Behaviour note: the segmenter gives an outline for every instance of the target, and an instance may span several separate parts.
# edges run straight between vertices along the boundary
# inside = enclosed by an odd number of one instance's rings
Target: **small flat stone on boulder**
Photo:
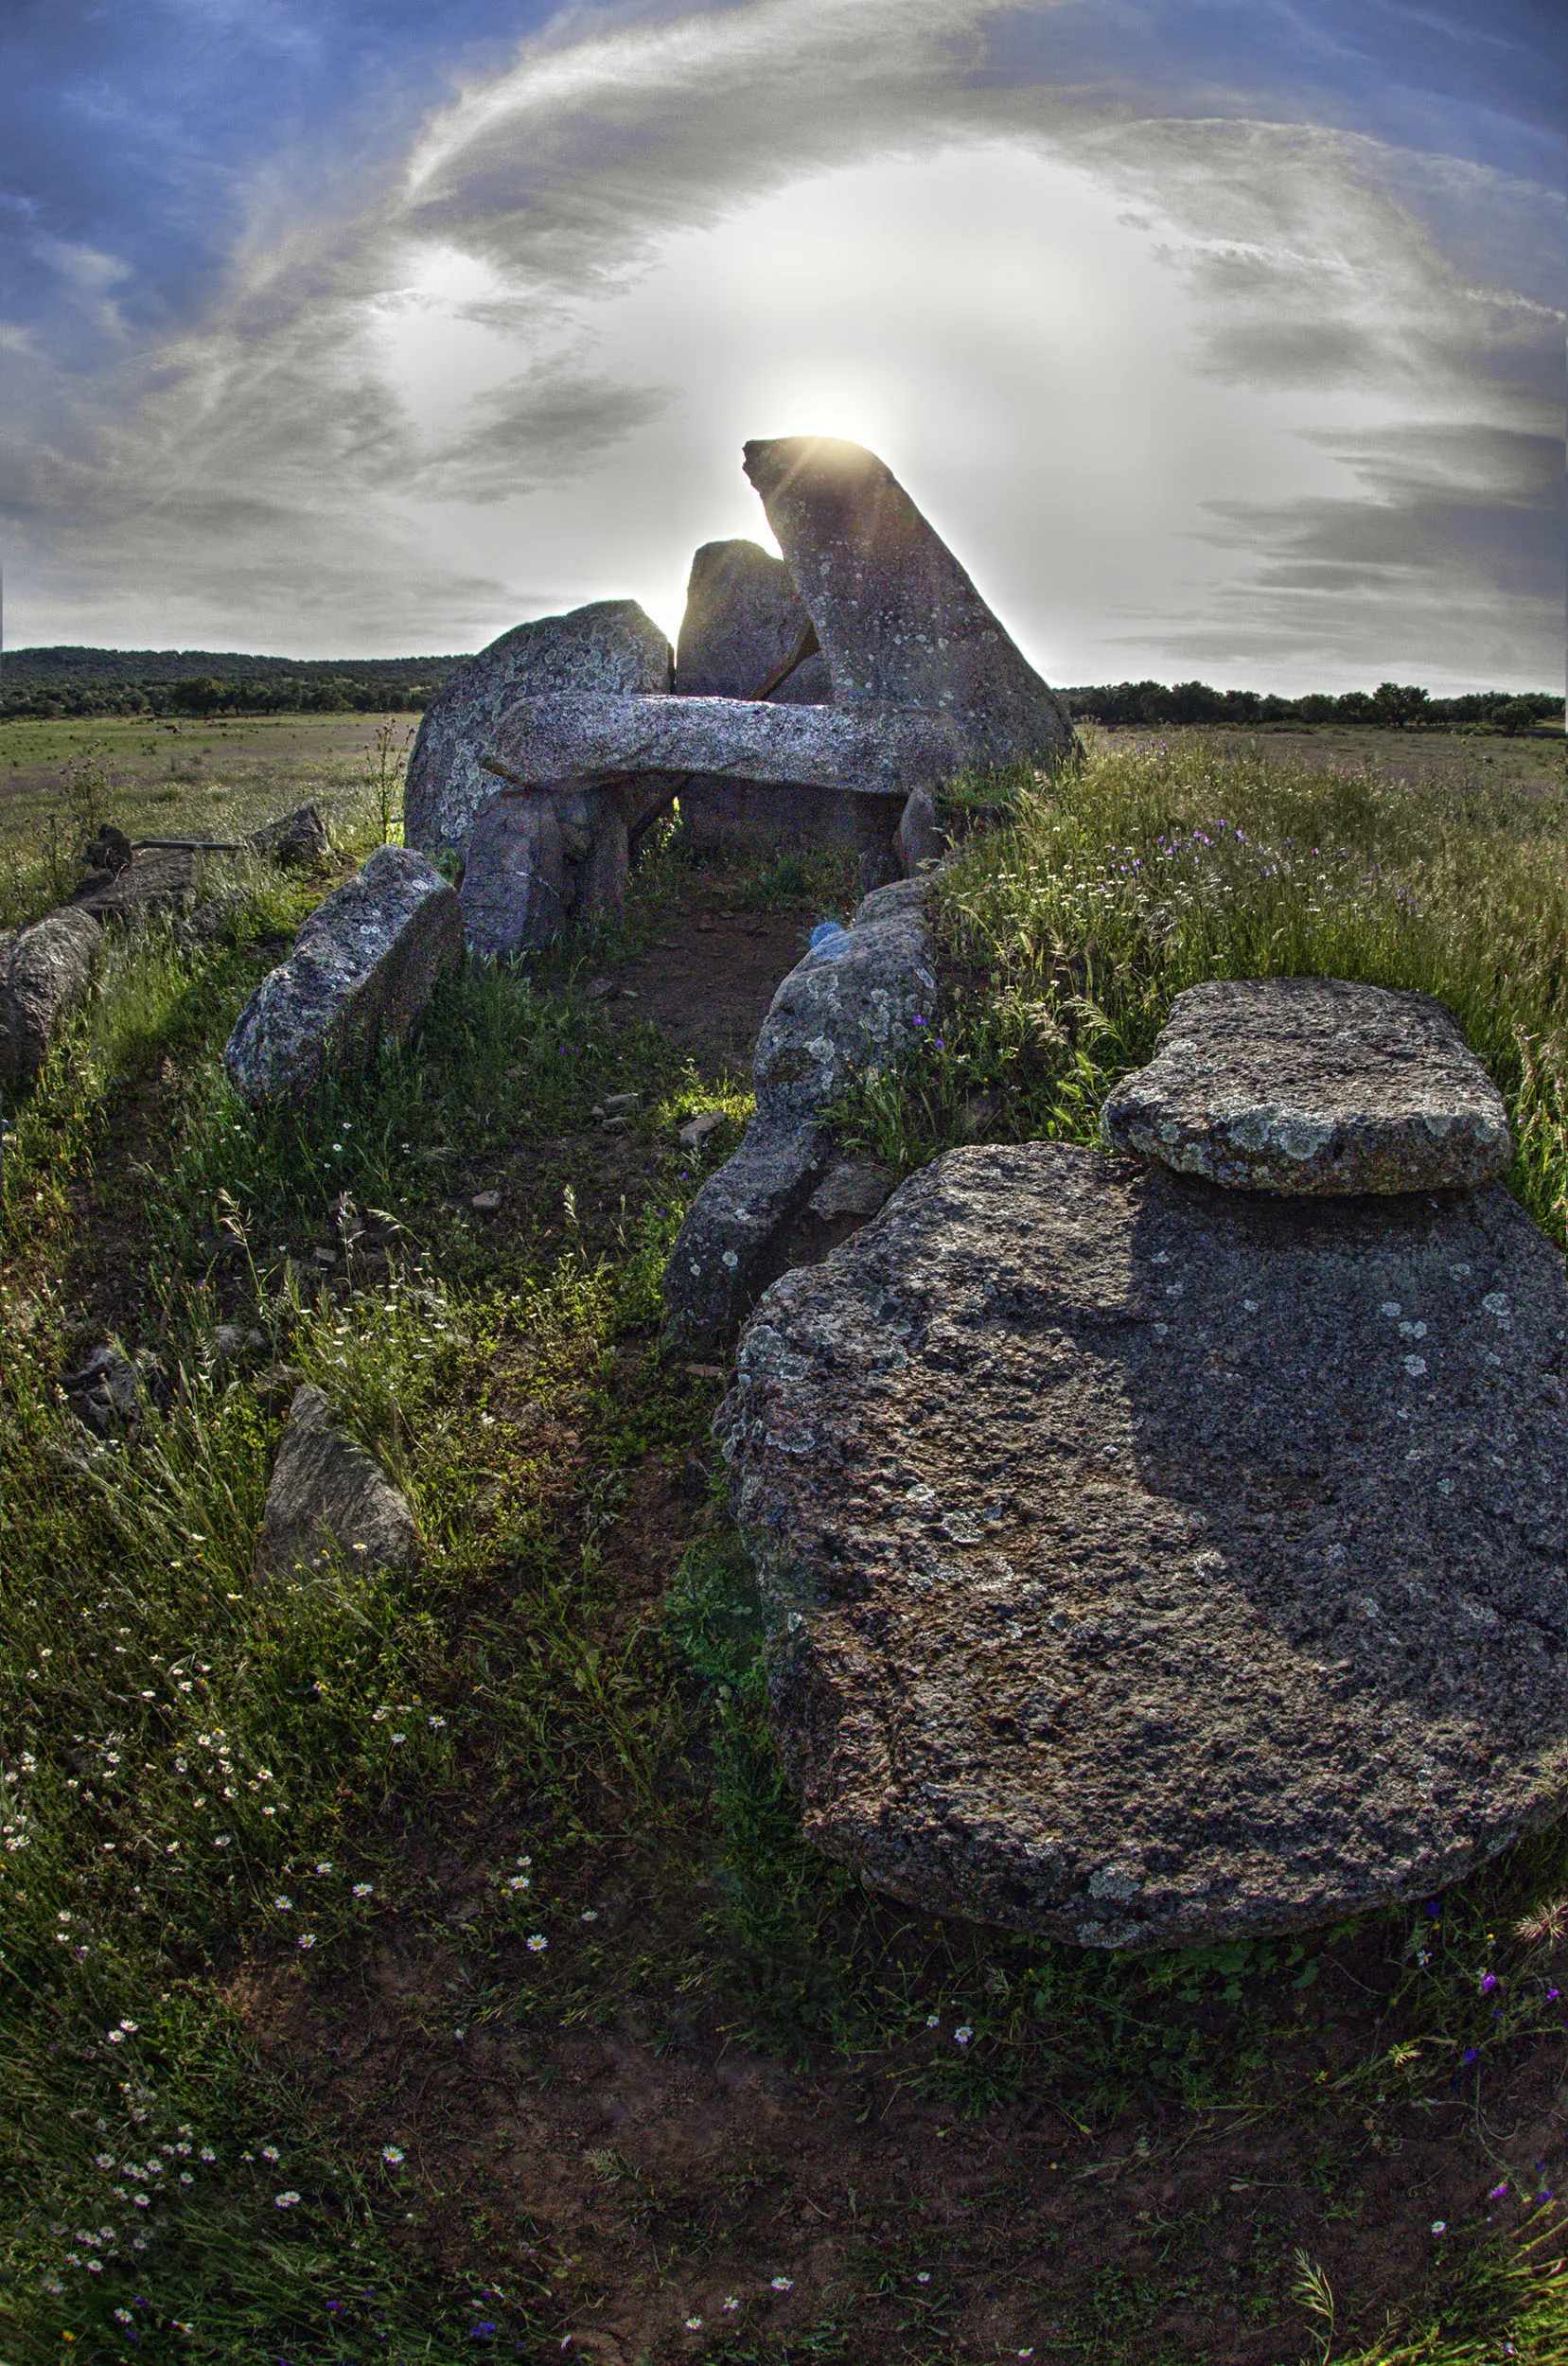
[[[808,1213],[829,1222],[846,1217],[871,1217],[885,1204],[898,1179],[892,1171],[871,1160],[845,1159],[834,1166],[816,1189],[808,1203]]]
[[[755,1307],[716,1425],[769,1628],[771,1722],[811,1839],[874,1886],[923,1906],[1093,1947],[1144,1949],[1289,1933],[1430,1893],[1561,1813],[1568,1771],[1568,1288],[1561,1255],[1498,1184],[1464,1195],[1333,1199],[1244,1193],[1073,1146],[1034,1143],[954,1150],[905,1183],[879,1215],[818,1266],[787,1273]]]
[[[257,1575],[272,1580],[316,1573],[341,1559],[351,1570],[413,1566],[420,1557],[417,1532],[407,1500],[379,1465],[361,1446],[333,1427],[327,1400],[320,1390],[307,1385],[294,1392],[268,1490],[256,1559]]]
[[[666,635],[634,600],[607,600],[519,626],[500,637],[449,678],[426,710],[410,761],[404,798],[404,840],[430,854],[466,855],[470,828],[480,808],[495,794],[496,781],[478,763],[502,708],[517,697],[577,692],[663,693],[671,688],[673,653]]]
[[[252,1105],[300,1100],[328,1072],[365,1065],[379,1050],[402,1042],[418,1024],[437,980],[462,960],[462,915],[456,892],[429,861],[410,849],[383,845],[371,855],[359,874],[326,897],[301,927],[291,958],[269,974],[242,1010],[225,1050],[225,1066],[233,1087]]]
[[[1431,996],[1320,977],[1207,981],[1177,996],[1148,1067],[1122,1080],[1105,1104],[1101,1127],[1106,1142],[1232,1188],[1297,1194],[1388,1193],[1476,1186],[1498,1177],[1512,1160],[1512,1146],[1503,1100],[1444,1006]]]
[[[188,911],[197,900],[197,871],[204,856],[198,848],[142,848],[122,870],[91,872],[69,898],[68,909],[79,909],[105,923],[133,926],[157,913]]]

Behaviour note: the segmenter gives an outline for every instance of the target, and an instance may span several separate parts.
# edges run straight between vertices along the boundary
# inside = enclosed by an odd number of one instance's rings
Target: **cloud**
[[[1085,21],[1084,10],[940,0],[744,0],[709,10],[575,11],[432,109],[349,203],[289,213],[274,178],[220,298],[188,334],[125,349],[90,380],[32,349],[9,407],[9,492],[34,638],[88,617],[160,615],[172,638],[321,649],[470,644],[530,611],[628,589],[654,604],[709,533],[763,531],[734,464],[741,434],[842,421],[779,415],[780,406],[854,399],[1016,629],[1062,679],[1188,664],[1200,642],[1239,679],[1382,669],[1384,644],[1416,675],[1467,671],[1453,613],[1461,598],[1478,631],[1531,654],[1545,647],[1553,578],[1539,479],[1519,472],[1551,432],[1557,322],[1547,260],[1561,198],[1472,160],[1426,155],[1331,125],[1248,120],[1234,112],[1166,112],[1110,75],[1095,89],[995,72],[997,27]]]

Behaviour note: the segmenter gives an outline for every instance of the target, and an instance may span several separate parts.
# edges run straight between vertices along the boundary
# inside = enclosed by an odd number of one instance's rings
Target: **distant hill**
[[[36,716],[180,712],[371,711],[422,706],[466,656],[462,654],[385,659],[293,660],[259,654],[203,650],[115,650],[66,644],[9,650],[0,659],[0,716]]]

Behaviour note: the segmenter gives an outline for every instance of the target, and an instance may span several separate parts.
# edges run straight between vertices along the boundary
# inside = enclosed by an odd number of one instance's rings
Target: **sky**
[[[518,622],[605,597],[636,597],[674,636],[695,546],[737,534],[775,548],[739,460],[747,437],[822,432],[868,443],[891,466],[1048,680],[1197,678],[1296,695],[1401,680],[1440,691],[1562,684],[1566,70],[1558,0],[0,0],[0,482],[7,644],[234,648],[308,658],[471,650]]]

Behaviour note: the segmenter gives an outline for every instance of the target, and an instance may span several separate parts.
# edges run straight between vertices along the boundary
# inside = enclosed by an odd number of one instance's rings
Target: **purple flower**
[[[1466,2050],[1461,2057],[1462,2063],[1467,2064],[1477,2058],[1478,2049],[1471,2048]]]
[[[1505,2181],[1489,2190],[1488,2198],[1495,2200],[1504,2197],[1508,2192],[1507,2184]]]
[[[1496,1975],[1488,1972],[1482,1975],[1480,1986],[1482,1994],[1488,1994],[1496,1986],[1497,1983]]]

